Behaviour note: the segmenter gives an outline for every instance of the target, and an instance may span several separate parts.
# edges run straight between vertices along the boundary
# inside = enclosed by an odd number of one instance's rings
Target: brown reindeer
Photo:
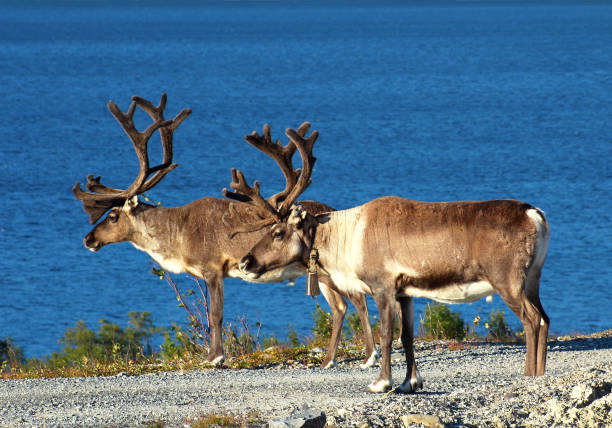
[[[353,294],[366,293],[373,296],[381,315],[381,370],[378,378],[367,387],[370,392],[385,392],[392,388],[390,360],[395,301],[401,306],[403,328],[401,337],[406,357],[407,373],[404,381],[398,388],[398,392],[413,392],[422,387],[422,379],[417,372],[413,348],[413,297],[425,297],[447,303],[471,302],[497,292],[522,322],[526,336],[526,376],[543,375],[545,371],[547,334],[550,322],[539,300],[539,281],[549,242],[549,229],[542,211],[526,203],[514,200],[432,203],[389,196],[376,199],[355,208],[314,215],[298,205],[289,206],[306,189],[315,159],[312,155],[313,140],[303,138],[294,131],[287,129],[287,134],[297,147],[302,157],[303,173],[291,194],[273,217],[275,224],[243,258],[238,266],[246,276],[254,280],[270,271],[290,265],[300,264],[305,267],[311,257],[318,257],[317,269],[332,279],[336,291]],[[252,198],[251,204],[260,204],[260,198]]]
[[[135,96],[126,114],[111,100],[107,106],[133,143],[141,167],[136,180],[125,190],[110,188],[100,183],[100,177],[88,176],[86,186],[89,192],[83,191],[78,181],[72,190],[94,224],[109,210],[108,215],[85,236],[83,245],[92,251],[97,251],[107,244],[129,241],[138,249],[147,253],[167,271],[177,273],[186,272],[205,281],[210,291],[211,341],[208,360],[217,364],[224,359],[221,334],[223,314],[223,277],[237,277],[252,282],[269,282],[292,281],[306,272],[300,265],[272,271],[254,281],[245,277],[237,267],[238,261],[264,234],[265,230],[241,234],[231,239],[229,226],[222,221],[223,214],[229,210],[230,201],[220,198],[206,197],[177,208],[168,208],[146,204],[138,201],[138,195],[152,188],[169,172],[177,166],[172,161],[173,132],[192,111],[184,108],[173,120],[165,120],[163,114],[167,97],[163,93],[159,107],[144,99]],[[291,159],[296,147],[290,142],[285,146],[271,141],[269,126],[265,126],[263,136],[254,133],[246,137],[249,142],[268,154],[278,163],[287,180],[287,189],[269,198],[268,202],[275,206],[282,202],[291,189],[300,172],[293,170]],[[344,316],[347,306],[345,301],[328,280],[321,284],[321,289],[333,313],[332,335],[323,366],[327,367],[334,364]],[[363,326],[366,343],[365,367],[374,364],[378,355],[375,349],[364,295],[346,295],[356,308]],[[159,129],[163,148],[163,160],[161,164],[150,167],[147,148],[149,138]],[[266,216],[243,201],[233,204],[236,215],[248,222],[256,222]],[[155,121],[144,132],[138,132],[132,119],[137,105]],[[314,215],[333,210],[328,205],[305,200],[304,207]],[[297,131],[305,136],[310,124],[305,123]]]

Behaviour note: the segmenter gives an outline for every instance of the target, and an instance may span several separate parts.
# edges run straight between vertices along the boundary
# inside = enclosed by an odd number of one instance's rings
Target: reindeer
[[[86,188],[89,192],[82,190],[79,182],[74,185],[73,192],[94,225],[109,210],[108,215],[86,235],[83,242],[85,247],[95,252],[108,244],[129,241],[138,249],[147,253],[167,271],[175,273],[186,272],[205,281],[210,291],[211,342],[207,360],[216,364],[224,360],[221,334],[223,314],[223,277],[237,277],[252,282],[270,282],[293,281],[306,272],[300,266],[277,269],[253,281],[244,276],[237,267],[238,261],[263,235],[264,231],[242,234],[232,240],[229,227],[222,220],[222,215],[228,211],[230,202],[226,199],[206,197],[177,208],[166,208],[140,202],[138,196],[152,188],[177,166],[172,160],[173,132],[191,113],[191,109],[183,109],[173,120],[165,120],[163,114],[167,97],[164,93],[157,107],[145,99],[135,96],[127,112],[122,112],[114,102],[110,101],[108,107],[132,142],[139,160],[140,170],[134,182],[125,190],[110,188],[100,183],[101,177],[88,176]],[[287,180],[287,189],[269,198],[269,203],[275,206],[285,199],[300,171],[294,171],[291,159],[296,147],[290,142],[285,146],[270,139],[270,128],[266,124],[262,137],[255,132],[245,137],[248,141],[272,157],[281,168]],[[323,366],[328,367],[334,365],[343,320],[347,305],[342,296],[331,287],[329,281],[321,284],[321,289],[333,313],[332,334]],[[378,356],[374,345],[365,298],[361,295],[344,295],[355,306],[363,326],[366,344],[366,354],[363,367],[373,366]],[[163,160],[159,165],[150,167],[148,155],[148,141],[156,130],[160,131],[163,150]],[[238,202],[233,206],[234,212],[248,222],[258,222],[264,217],[245,202]],[[136,130],[133,120],[136,105],[145,111],[154,121],[143,133]],[[304,201],[304,207],[316,215],[333,209],[319,202]],[[296,131],[301,135],[306,135],[310,125],[307,121]]]
[[[275,223],[241,260],[239,266],[245,277],[255,280],[269,271],[298,264],[305,267],[312,257],[317,258],[317,269],[330,278],[336,291],[349,294],[366,293],[373,296],[381,316],[381,368],[379,376],[366,388],[371,392],[385,392],[392,388],[390,360],[395,301],[399,302],[402,315],[402,339],[407,365],[405,381],[397,388],[397,392],[410,393],[422,388],[423,380],[417,371],[413,348],[413,297],[424,297],[447,303],[472,302],[497,292],[522,322],[526,338],[525,376],[543,375],[545,371],[547,337],[549,321],[539,299],[539,281],[549,242],[549,230],[543,211],[526,203],[515,200],[444,202],[422,202],[391,196],[382,197],[350,209],[313,215],[299,205],[291,205],[309,184],[313,165],[316,160],[312,155],[313,139],[306,139],[289,128],[286,133],[300,151],[303,167],[299,182],[280,208],[269,214]],[[262,207],[263,199],[257,196],[259,184],[250,189],[242,173],[234,173],[231,186],[251,198],[250,204]]]

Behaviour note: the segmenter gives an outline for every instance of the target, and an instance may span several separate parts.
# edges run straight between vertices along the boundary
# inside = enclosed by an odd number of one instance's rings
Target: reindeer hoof
[[[379,357],[378,351],[374,350],[368,359],[358,366],[362,369],[366,369],[375,365],[380,356]]]
[[[223,354],[211,359],[208,360],[210,364],[217,366],[222,364],[224,361],[224,356]]]
[[[337,367],[336,366],[336,361],[334,360],[330,360],[330,361],[326,363],[325,362],[320,366],[324,369],[328,369]]]
[[[403,393],[413,393],[420,389],[423,389],[423,379],[419,376],[416,377],[409,380],[405,380],[401,385],[396,388],[396,392]]]
[[[390,391],[392,387],[392,381],[390,380],[381,380],[373,382],[366,388],[367,392],[376,393],[384,393]]]

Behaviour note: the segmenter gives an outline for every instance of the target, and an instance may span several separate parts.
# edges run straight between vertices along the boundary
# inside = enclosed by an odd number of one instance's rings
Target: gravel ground
[[[255,370],[212,370],[162,373],[134,376],[118,375],[110,377],[15,380],[0,380],[0,426],[145,426],[161,420],[169,426],[187,426],[194,417],[210,413],[244,415],[250,412],[265,421],[282,418],[305,405],[324,412],[329,426],[410,426],[409,419],[430,426],[612,426],[612,330],[587,337],[549,341],[547,374],[539,378],[523,378],[524,346],[516,344],[464,344],[461,350],[449,350],[445,342],[417,342],[416,359],[425,382],[424,390],[412,395],[365,393],[365,386],[378,375],[378,367],[362,370],[358,368],[358,361],[343,361],[334,369],[304,368],[271,368]],[[393,377],[396,385],[403,380],[405,369],[402,352],[397,348],[393,355]]]

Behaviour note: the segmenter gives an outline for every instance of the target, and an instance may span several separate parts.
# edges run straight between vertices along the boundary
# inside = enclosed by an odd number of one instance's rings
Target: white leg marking
[[[221,364],[224,360],[224,355],[221,355],[215,358],[215,359],[211,361],[211,364],[216,365],[217,365]]]
[[[380,357],[379,353],[375,348],[366,362],[362,364],[360,364],[360,368],[362,369],[366,369],[370,367],[374,366]]]
[[[387,380],[384,379],[377,382],[375,381],[368,385],[367,390],[368,392],[377,393],[383,393],[389,391],[392,387],[392,381],[391,377]]]
[[[419,389],[423,389],[423,379],[417,371],[417,375],[409,380],[406,380],[397,388],[399,392],[404,393],[411,393],[415,392]]]
[[[336,367],[336,363],[335,359],[329,362],[322,368],[327,369],[334,368]]]

